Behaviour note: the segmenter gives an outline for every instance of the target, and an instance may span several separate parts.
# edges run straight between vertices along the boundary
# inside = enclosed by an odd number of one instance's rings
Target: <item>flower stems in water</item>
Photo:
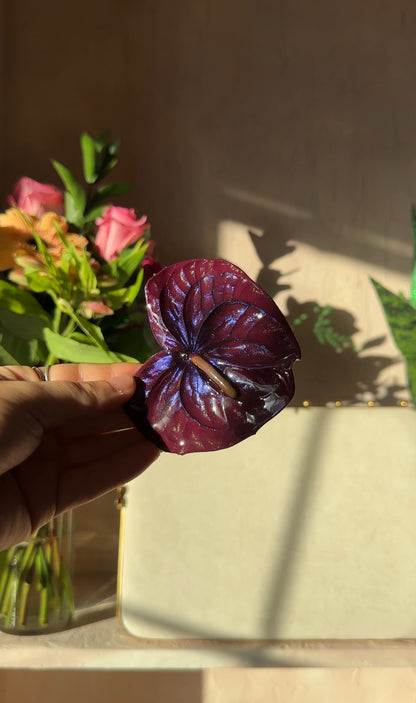
[[[60,551],[60,541],[55,533],[53,520],[39,529],[29,541],[11,548],[0,555],[0,625],[5,629],[23,630],[27,627],[45,627],[65,618],[69,619],[74,607],[71,579],[64,559]]]

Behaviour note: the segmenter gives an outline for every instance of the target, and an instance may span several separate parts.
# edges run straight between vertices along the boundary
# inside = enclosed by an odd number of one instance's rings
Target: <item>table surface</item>
[[[256,642],[250,641],[233,642],[198,640],[165,640],[159,641],[143,640],[130,636],[123,628],[115,615],[90,622],[85,621],[107,614],[104,610],[100,613],[77,612],[72,627],[62,632],[32,636],[22,636],[0,633],[0,669],[31,669],[162,670],[197,670],[215,668],[322,667],[416,667],[416,641],[410,640],[382,641],[378,640],[358,641],[341,641]]]

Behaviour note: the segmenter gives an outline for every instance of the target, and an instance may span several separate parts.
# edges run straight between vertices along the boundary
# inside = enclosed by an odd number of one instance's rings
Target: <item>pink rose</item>
[[[137,219],[134,210],[116,206],[109,206],[103,212],[103,216],[95,221],[97,228],[95,244],[102,258],[107,261],[117,258],[123,249],[137,241],[143,234],[149,225],[146,224],[146,216]]]
[[[47,212],[52,211],[59,215],[64,215],[64,199],[63,192],[59,189],[52,185],[40,183],[28,177],[22,177],[15,185],[12,195],[8,195],[7,204],[11,206],[15,206],[33,216],[40,217]]]

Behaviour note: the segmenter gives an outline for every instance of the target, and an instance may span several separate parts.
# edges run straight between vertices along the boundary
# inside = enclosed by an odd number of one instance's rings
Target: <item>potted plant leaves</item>
[[[406,363],[408,382],[412,403],[416,408],[416,210],[413,206],[411,212],[414,247],[414,251],[411,275],[410,298],[401,293],[397,294],[383,286],[380,282],[371,279],[381,303],[394,340]]]

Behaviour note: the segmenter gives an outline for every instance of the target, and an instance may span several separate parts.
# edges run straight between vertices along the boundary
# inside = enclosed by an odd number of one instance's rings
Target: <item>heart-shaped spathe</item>
[[[137,375],[137,392],[125,409],[141,431],[164,450],[179,454],[216,450],[228,447],[255,433],[259,428],[283,409],[293,397],[294,389],[292,365],[301,356],[298,343],[283,315],[271,297],[267,294],[237,266],[221,259],[196,259],[175,264],[163,269],[147,282],[145,292],[150,323],[154,335],[162,350],[154,355],[142,366]]]

